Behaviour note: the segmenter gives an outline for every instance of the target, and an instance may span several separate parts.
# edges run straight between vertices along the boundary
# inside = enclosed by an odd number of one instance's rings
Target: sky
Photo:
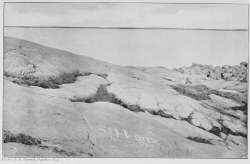
[[[204,64],[217,65],[221,65],[228,64],[233,65],[248,60],[248,9],[247,5],[205,4],[156,4],[130,3],[62,3],[58,4],[34,3],[7,3],[5,7],[4,23],[5,27],[4,32],[5,36],[10,36],[25,39],[49,46],[70,51],[79,55],[83,55],[121,65],[162,66],[170,68],[189,65],[193,62]],[[66,27],[79,27],[77,28],[47,28],[50,27]],[[27,26],[44,27],[42,28],[28,28],[23,26]]]

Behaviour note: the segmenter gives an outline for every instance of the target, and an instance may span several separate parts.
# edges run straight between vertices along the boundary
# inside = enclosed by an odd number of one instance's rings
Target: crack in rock
[[[215,109],[215,111],[219,112],[219,113],[227,116],[232,117],[236,119],[240,119],[240,117],[236,115],[234,115],[228,112],[228,108],[229,109],[237,110],[237,108],[241,108],[241,106],[239,107],[224,108],[224,107],[219,108],[215,106],[208,104],[210,103],[204,102],[200,104],[204,107],[204,108]]]
[[[174,89],[181,94],[185,95],[199,101],[202,100],[208,100],[210,99],[209,95],[211,94],[215,94],[223,97],[232,99],[238,102],[240,102],[244,104],[243,106],[230,108],[230,109],[243,111],[245,115],[246,113],[247,115],[247,104],[243,98],[238,95],[233,93],[229,93],[210,89],[204,85],[186,85],[181,84],[174,86],[170,86]],[[192,116],[193,112],[186,118],[182,118],[182,120],[186,121],[192,125],[207,131],[219,137],[221,137],[221,133],[223,133],[227,135],[241,136],[247,139],[247,135],[243,133],[239,132],[235,132],[230,129],[223,124],[223,120],[218,120],[216,121],[220,124],[221,128],[214,126],[209,130],[206,129],[202,127],[194,125],[192,122]],[[223,111],[214,107],[211,108],[215,109],[214,108],[222,114],[227,116],[228,117],[232,117],[238,119],[240,119],[239,118],[230,114],[226,113],[226,111]]]
[[[180,120],[183,120],[194,126],[206,131],[215,135],[223,139],[224,140],[226,139],[222,138],[221,134],[223,133],[227,136],[231,134],[231,135],[245,137],[243,138],[247,138],[247,135],[243,133],[239,132],[233,132],[230,128],[226,127],[223,123],[223,121],[224,120],[220,119],[216,121],[220,124],[221,128],[220,128],[216,126],[211,126],[213,127],[209,130],[206,129],[200,126],[198,126],[192,123],[192,118],[193,120],[192,116],[194,113],[193,111],[187,118],[183,118]]]
[[[247,138],[247,134],[246,134],[239,132],[233,132],[230,128],[226,127],[223,123],[223,121],[224,120],[220,119],[218,120],[217,120],[220,125],[221,125],[221,129],[220,129],[222,133],[226,134],[227,136],[231,134],[231,135],[245,137],[243,138]]]

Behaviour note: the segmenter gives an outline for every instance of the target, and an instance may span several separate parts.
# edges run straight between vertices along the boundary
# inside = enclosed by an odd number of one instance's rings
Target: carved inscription
[[[151,137],[144,136],[142,135],[129,132],[127,129],[119,129],[115,127],[114,128],[110,127],[105,127],[107,128],[98,128],[98,132],[107,137],[109,141],[114,142],[126,142],[128,144],[138,144],[148,146],[148,145],[157,144],[158,142],[159,141]]]

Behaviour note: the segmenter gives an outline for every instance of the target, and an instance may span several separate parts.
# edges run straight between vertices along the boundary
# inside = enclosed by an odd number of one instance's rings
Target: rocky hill
[[[204,65],[193,63],[192,66],[188,67],[183,67],[175,69],[176,70],[182,73],[192,74],[196,74],[203,75],[204,77],[213,79],[218,80],[222,79],[228,81],[234,81],[247,82],[248,78],[247,76],[248,64],[247,62],[242,62],[238,65],[233,66],[225,65],[221,67],[219,66],[214,67],[209,65]]]
[[[5,37],[4,42],[4,96],[3,119],[3,150],[4,156],[11,157],[154,157],[177,158],[246,158],[247,152],[247,97],[248,93],[247,74],[247,63],[243,63],[239,66],[232,66],[214,67],[195,64],[191,66],[173,70],[162,67],[148,67],[120,66],[101,61],[85,56],[80,56],[64,51],[44,46],[20,39]]]

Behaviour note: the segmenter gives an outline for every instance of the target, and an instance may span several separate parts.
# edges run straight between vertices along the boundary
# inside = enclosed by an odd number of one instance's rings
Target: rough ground
[[[243,62],[238,66],[228,66],[216,67],[194,64],[190,67],[185,67],[173,70],[162,67],[137,67],[131,66],[123,67],[100,61],[84,56],[75,55],[69,52],[47,47],[28,41],[5,37],[4,44],[4,69],[3,150],[4,156],[9,157],[154,157],[177,158],[247,158],[247,97],[248,93],[247,86],[247,63]]]

